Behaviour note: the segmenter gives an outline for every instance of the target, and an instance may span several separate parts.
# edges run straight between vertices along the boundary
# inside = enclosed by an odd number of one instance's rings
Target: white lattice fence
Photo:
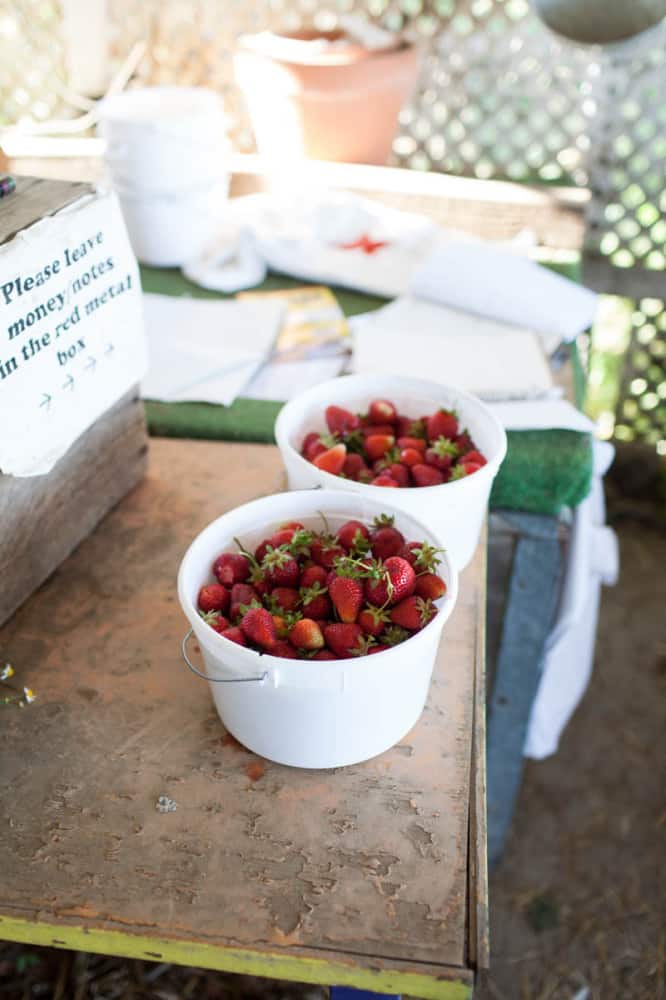
[[[471,177],[590,186],[591,196],[586,222],[584,275],[597,288],[653,303],[648,313],[637,300],[623,394],[617,413],[618,426],[647,439],[663,438],[659,402],[664,398],[666,221],[666,24],[631,44],[604,49],[580,46],[557,39],[536,17],[524,0],[290,0],[108,0],[111,65],[119,64],[136,40],[147,39],[149,49],[137,72],[136,83],[203,84],[220,90],[225,96],[239,148],[251,148],[252,134],[233,81],[231,57],[238,34],[264,27],[293,28],[307,22],[330,29],[341,12],[357,12],[392,30],[406,30],[422,40],[424,70],[413,102],[403,111],[394,145],[394,162],[416,169],[438,170]],[[47,117],[62,110],[65,80],[58,4],[53,0],[0,0],[0,121]]]

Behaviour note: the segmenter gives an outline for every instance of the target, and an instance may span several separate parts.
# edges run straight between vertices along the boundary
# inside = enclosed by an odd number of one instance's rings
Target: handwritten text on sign
[[[46,473],[79,435],[144,374],[146,366],[138,272],[115,197],[107,194],[81,200],[73,207],[26,230],[0,250],[0,415],[4,429],[0,438],[0,470],[17,476]]]

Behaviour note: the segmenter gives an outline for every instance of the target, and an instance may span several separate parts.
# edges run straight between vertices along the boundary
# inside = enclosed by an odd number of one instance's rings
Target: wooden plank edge
[[[466,1000],[471,997],[472,977],[469,970],[444,966],[424,966],[424,971],[415,971],[413,966],[397,961],[389,968],[384,968],[385,961],[369,958],[370,968],[359,965],[360,956],[343,957],[338,951],[333,959],[320,950],[313,956],[253,950],[179,938],[66,923],[51,924],[40,919],[35,921],[20,917],[0,915],[0,939],[27,944],[81,951],[147,961],[166,962],[179,965],[314,984],[347,986],[379,993],[404,994],[429,1000]]]
[[[485,603],[477,592],[478,606],[477,638],[475,653],[475,681],[471,764],[468,863],[468,889],[469,925],[468,956],[469,964],[476,972],[488,969],[490,956],[488,914],[487,814],[486,771],[486,624]],[[484,547],[484,559],[483,580],[487,574],[487,520],[481,542]]]

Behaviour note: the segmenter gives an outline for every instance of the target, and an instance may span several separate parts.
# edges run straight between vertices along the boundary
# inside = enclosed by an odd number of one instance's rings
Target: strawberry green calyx
[[[427,598],[416,597],[416,605],[422,625],[425,626],[435,615],[437,610],[431,600]]]
[[[275,548],[271,546],[267,546],[266,553],[262,561],[261,566],[261,570],[270,570],[277,569],[284,566],[292,560],[293,556],[290,550],[290,542]]]
[[[234,541],[238,547],[241,553],[248,561],[251,568],[250,575],[255,574],[255,579],[263,578],[260,565],[254,555],[246,549],[238,538],[234,537]]]
[[[301,588],[299,592],[300,596],[300,603],[303,605],[307,605],[316,598],[327,594],[328,590],[327,586],[322,586],[317,580],[309,587]]]
[[[254,599],[248,604],[243,604],[239,605],[239,615],[242,617],[250,610],[254,608],[262,609],[263,607],[260,601]]]
[[[350,651],[352,656],[362,656],[367,655],[370,649],[377,644],[377,640],[373,636],[360,636],[357,643]]]
[[[427,440],[427,436],[425,423],[423,419],[419,419],[412,422],[409,426],[407,436],[417,438],[424,440]]]
[[[293,556],[297,556],[309,557],[311,545],[314,538],[313,532],[306,529],[298,529],[294,534],[290,542],[286,544],[286,548]]]
[[[400,461],[400,450],[396,445],[387,451],[376,463],[376,469],[381,470],[387,468],[391,465]]]
[[[468,475],[467,471],[464,465],[457,465],[452,468],[450,479],[451,481],[455,481],[464,478]]]
[[[427,542],[423,542],[418,548],[413,548],[412,551],[415,555],[414,568],[418,575],[425,573],[434,572],[441,562],[438,553],[445,552],[445,549],[436,547]]]
[[[354,430],[344,436],[344,441],[348,452],[364,455],[364,438],[362,432],[359,430]]]
[[[432,450],[441,458],[448,456],[452,458],[457,458],[460,454],[460,448],[455,442],[444,436],[440,436],[431,446]]]
[[[204,622],[209,625],[214,625],[217,621],[221,614],[220,610],[206,612],[199,610],[199,615]]]
[[[395,517],[392,515],[388,515],[383,513],[373,519],[373,525],[375,529],[378,529],[388,527],[394,527]]]
[[[405,629],[397,625],[391,625],[385,629],[381,636],[382,642],[391,646],[397,645],[409,638],[410,633]]]

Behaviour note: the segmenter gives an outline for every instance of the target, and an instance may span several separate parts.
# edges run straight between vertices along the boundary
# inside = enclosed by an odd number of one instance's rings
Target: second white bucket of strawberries
[[[385,494],[390,503],[425,524],[437,537],[456,567],[461,570],[469,563],[477,545],[486,512],[492,484],[506,453],[507,443],[505,430],[489,408],[478,399],[465,391],[426,380],[388,375],[354,375],[336,378],[316,385],[294,398],[282,408],[276,422],[275,433],[285,466],[290,489],[320,488],[350,491],[369,499],[380,500]],[[414,420],[446,410],[454,413],[459,431],[467,431],[475,449],[483,454],[484,464],[469,475],[440,484],[393,489],[335,475],[315,465],[302,454],[304,440],[308,434],[329,435],[330,429],[326,422],[326,409],[330,406],[344,408],[354,415],[366,413],[372,400],[386,400],[394,404],[398,412]]]
[[[425,542],[434,547],[440,545],[435,535],[416,519],[393,506],[388,495],[369,498],[342,492],[306,490],[264,497],[232,510],[209,525],[192,543],[181,564],[178,579],[179,599],[201,650],[215,704],[226,728],[245,746],[278,763],[309,768],[330,768],[364,761],[392,747],[417,723],[425,704],[442,631],[455,605],[458,585],[456,569],[444,553],[437,571],[446,585],[446,593],[434,602],[435,616],[400,644],[376,653],[336,660],[284,659],[237,644],[215,631],[200,613],[197,600],[202,586],[213,582],[212,565],[219,553],[237,551],[236,538],[250,551],[285,522],[296,520],[309,529],[323,530],[322,513],[332,533],[351,519],[369,524],[382,513],[394,516],[395,526],[408,541]]]

